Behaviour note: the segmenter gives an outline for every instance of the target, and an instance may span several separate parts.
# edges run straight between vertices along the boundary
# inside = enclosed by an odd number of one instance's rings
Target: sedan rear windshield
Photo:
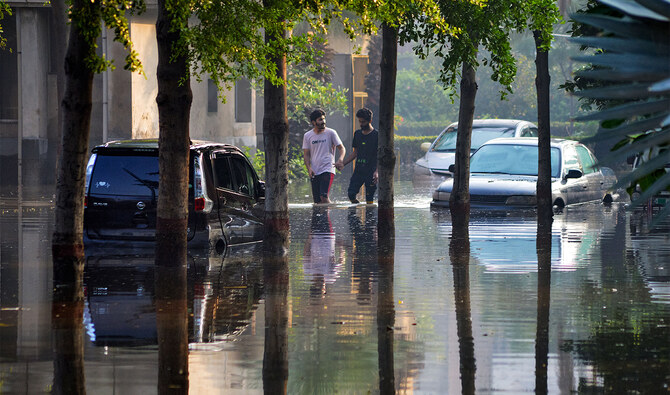
[[[471,173],[492,173],[537,176],[538,170],[538,147],[529,145],[493,144],[488,144],[483,146],[471,157],[470,168]],[[558,148],[551,148],[551,176],[555,178],[559,177],[560,171],[560,152]]]
[[[499,127],[473,127],[471,141],[471,150],[476,150],[484,143],[494,138],[503,137],[514,137],[515,128]],[[455,151],[456,147],[457,133],[457,128],[450,128],[439,136],[433,147],[432,151],[444,152]]]
[[[151,195],[156,196],[158,192],[159,172],[159,163],[157,155],[104,155],[98,154],[91,178],[89,193],[99,195],[110,195],[143,196]]]

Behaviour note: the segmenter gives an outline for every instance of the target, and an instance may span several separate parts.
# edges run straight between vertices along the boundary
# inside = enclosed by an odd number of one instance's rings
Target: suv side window
[[[527,136],[530,137],[538,137],[539,133],[538,134],[538,129],[534,127],[530,127],[527,131]]]
[[[233,189],[232,174],[228,156],[226,155],[217,155],[212,159],[214,171],[214,176],[216,187],[220,188]]]
[[[255,180],[253,176],[253,172],[251,168],[243,158],[236,156],[232,156],[231,159],[236,185],[236,191],[243,194],[255,197]]]

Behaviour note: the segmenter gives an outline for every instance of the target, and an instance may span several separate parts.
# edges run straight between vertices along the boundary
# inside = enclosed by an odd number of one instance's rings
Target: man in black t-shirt
[[[356,116],[360,125],[360,129],[355,131],[352,144],[352,150],[348,157],[344,160],[344,166],[355,160],[354,171],[349,183],[348,192],[348,197],[352,203],[359,203],[356,197],[362,185],[365,184],[366,203],[372,204],[374,199],[374,195],[377,189],[376,184],[378,179],[377,164],[378,131],[373,128],[371,124],[373,112],[365,107],[357,111]]]

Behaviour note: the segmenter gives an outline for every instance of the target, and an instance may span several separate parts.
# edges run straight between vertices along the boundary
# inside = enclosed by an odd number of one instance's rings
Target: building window
[[[246,79],[239,79],[235,85],[235,118],[236,122],[251,122],[252,94],[250,81]]]
[[[212,79],[207,79],[208,91],[208,113],[216,113],[218,109],[218,89],[215,83]]]

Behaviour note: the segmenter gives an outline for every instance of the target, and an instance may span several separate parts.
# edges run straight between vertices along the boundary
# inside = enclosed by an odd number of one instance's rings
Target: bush
[[[436,135],[428,136],[400,136],[396,135],[394,139],[395,148],[398,153],[398,161],[400,166],[413,164],[414,162],[425,154],[420,147],[422,143],[427,142],[432,143],[437,136]]]
[[[406,120],[398,122],[396,133],[396,136],[433,136],[438,134],[448,126],[452,122],[430,121],[409,121]]]
[[[308,174],[304,165],[303,154],[302,150],[298,147],[294,146],[289,146],[288,173],[289,182],[296,180],[304,180],[308,179]],[[251,147],[243,147],[244,152],[250,160],[259,177],[265,178],[265,152],[258,149],[251,155]]]

